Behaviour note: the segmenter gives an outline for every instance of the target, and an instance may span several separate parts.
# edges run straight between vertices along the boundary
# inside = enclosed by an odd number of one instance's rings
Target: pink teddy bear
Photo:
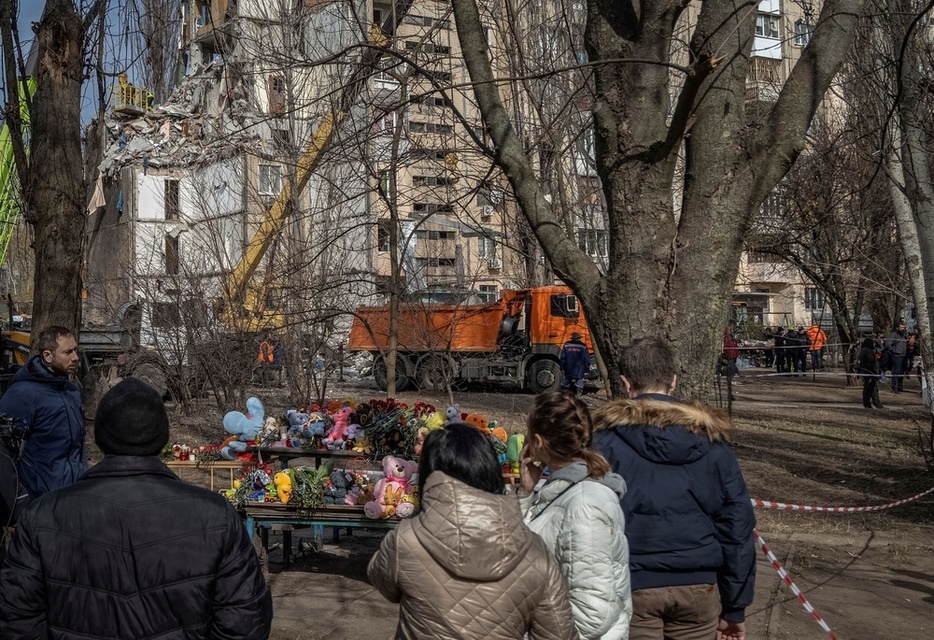
[[[418,471],[418,463],[387,455],[383,460],[384,477],[376,483],[374,491],[375,499],[364,505],[364,514],[371,519],[384,519],[396,516],[405,517],[413,514],[414,510],[406,508],[412,503],[403,503],[403,497],[411,492],[411,486]],[[400,505],[403,507],[400,512]]]
[[[342,449],[346,440],[353,436],[348,433],[350,425],[350,417],[355,413],[354,409],[348,406],[344,406],[331,416],[332,425],[329,430],[327,435],[321,442],[329,449]]]

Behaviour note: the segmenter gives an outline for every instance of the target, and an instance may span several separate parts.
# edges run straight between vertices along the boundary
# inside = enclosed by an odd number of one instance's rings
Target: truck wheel
[[[165,375],[158,365],[150,363],[143,363],[133,368],[128,377],[137,378],[151,387],[164,399],[167,395],[169,390],[167,384]]]
[[[388,371],[384,358],[378,357],[375,361],[373,367],[373,375],[378,388],[382,391],[386,391],[388,386]],[[409,388],[411,381],[407,375],[407,368],[405,363],[401,356],[397,355],[396,366],[396,392],[404,391]]]
[[[416,374],[417,382],[419,389],[441,391],[445,389],[446,382],[453,383],[454,373],[451,362],[439,356],[427,356],[419,362]]]
[[[556,390],[559,388],[562,377],[561,370],[559,364],[552,360],[545,359],[534,362],[530,367],[527,374],[527,385],[530,390],[537,394]]]

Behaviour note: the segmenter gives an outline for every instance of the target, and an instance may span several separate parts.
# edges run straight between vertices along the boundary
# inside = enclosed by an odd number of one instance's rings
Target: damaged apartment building
[[[303,323],[380,298],[390,283],[392,254],[407,293],[415,299],[494,301],[502,288],[522,284],[520,260],[507,249],[510,205],[503,186],[469,134],[483,136],[481,121],[472,101],[448,6],[427,0],[418,2],[394,25],[391,5],[368,2],[239,0],[182,0],[178,83],[163,103],[152,105],[145,90],[122,79],[93,143],[102,149],[96,188],[89,207],[85,318],[91,323],[107,323],[132,311],[140,315],[144,344],[178,339],[176,330],[218,320],[248,331]],[[366,70],[366,51],[387,41],[380,27],[394,31],[393,52]],[[320,155],[315,146],[333,123],[332,139]],[[391,234],[391,218],[398,220],[398,234]],[[212,314],[221,300],[226,314]]]

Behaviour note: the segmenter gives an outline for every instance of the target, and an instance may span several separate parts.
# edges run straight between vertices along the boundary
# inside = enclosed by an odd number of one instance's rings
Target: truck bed
[[[467,306],[419,304],[400,304],[398,327],[400,352],[462,352],[493,353],[496,349],[506,305],[502,301],[491,304]],[[348,350],[354,352],[364,351],[375,352],[387,348],[389,329],[389,307],[361,307],[353,321],[348,342]]]

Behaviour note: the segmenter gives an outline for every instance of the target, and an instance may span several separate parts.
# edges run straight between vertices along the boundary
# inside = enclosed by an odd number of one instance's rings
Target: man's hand
[[[745,631],[746,631],[744,622],[732,622],[722,619],[720,619],[717,633],[716,640],[745,640],[746,635]]]

